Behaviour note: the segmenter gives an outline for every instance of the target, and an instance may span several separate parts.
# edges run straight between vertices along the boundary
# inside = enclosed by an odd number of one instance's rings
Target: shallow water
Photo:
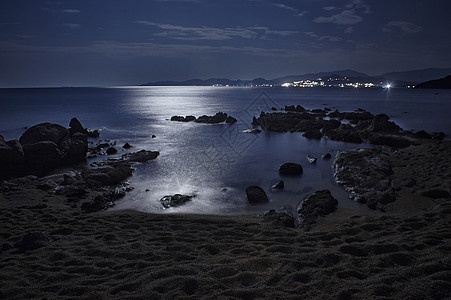
[[[70,119],[75,116],[88,128],[102,128],[101,138],[117,141],[119,146],[127,142],[135,146],[131,151],[143,149],[160,151],[160,156],[154,161],[138,165],[130,182],[134,189],[123,199],[117,203],[117,208],[132,208],[145,211],[229,214],[253,213],[283,206],[293,210],[308,194],[316,190],[327,188],[339,199],[341,206],[361,207],[348,199],[343,189],[334,182],[332,175],[332,160],[324,161],[320,159],[321,155],[365,146],[324,140],[310,141],[302,137],[300,133],[261,133],[256,135],[241,132],[251,127],[252,115],[258,115],[260,111],[292,104],[299,104],[308,109],[328,107],[342,111],[351,111],[357,108],[362,108],[376,114],[385,113],[405,129],[450,132],[451,93],[447,91],[385,89],[282,89],[187,87],[121,87],[117,88],[6,89],[0,89],[0,133],[7,139],[18,138],[25,128],[43,122],[51,122],[67,125]],[[170,122],[169,118],[174,115],[212,115],[219,111],[226,112],[239,120],[235,125]],[[274,192],[269,187],[281,179],[278,174],[279,165],[289,161],[301,163],[305,173],[299,178],[283,178],[285,185],[284,191]],[[247,185],[261,185],[267,192],[271,203],[263,206],[247,206],[244,191]],[[197,194],[191,203],[175,209],[163,210],[159,202],[160,197],[177,193]],[[319,158],[316,165],[309,165],[305,155],[314,155]],[[153,133],[158,138],[152,139]],[[119,155],[127,151],[121,150]]]

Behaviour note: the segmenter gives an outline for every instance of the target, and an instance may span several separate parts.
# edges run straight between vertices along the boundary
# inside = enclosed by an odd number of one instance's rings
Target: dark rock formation
[[[330,153],[325,153],[327,154],[322,155],[322,159],[324,160],[328,160],[332,158],[330,157],[332,157]]]
[[[227,116],[226,120],[224,121],[228,124],[233,124],[237,122],[237,119],[231,116]]]
[[[122,182],[132,175],[133,170],[128,163],[120,163],[109,166],[103,167],[104,168],[89,169],[82,172],[82,176],[88,184],[94,187],[109,186],[116,185]]]
[[[279,169],[279,174],[283,176],[298,176],[302,175],[303,171],[303,169],[301,165],[296,163],[284,163]]]
[[[107,149],[106,152],[107,155],[112,155],[117,154],[118,150],[116,148],[112,147],[111,147]]]
[[[122,146],[122,148],[127,149],[131,149],[132,147],[128,142],[126,143]]]
[[[264,223],[268,224],[272,227],[284,227],[293,228],[294,226],[294,218],[291,216],[283,212],[277,212],[273,209],[271,209],[271,210],[265,213],[262,217]]]
[[[272,189],[279,190],[284,189],[284,180],[283,182],[282,180],[278,182],[271,187]]]
[[[156,151],[152,151],[140,150],[140,151],[123,155],[122,157],[130,162],[144,162],[155,159],[159,156],[160,153]]]
[[[19,139],[22,146],[36,143],[46,141],[50,141],[57,145],[61,143],[65,137],[69,135],[69,130],[62,126],[57,124],[47,123],[41,123],[30,128],[26,131],[22,135]]]
[[[337,206],[338,202],[335,198],[333,198],[329,190],[322,190],[316,192],[308,197],[307,199],[302,202],[301,206],[298,210],[298,227],[306,230],[310,230],[313,224],[315,224],[318,217],[327,215],[335,211]]]
[[[189,201],[191,201],[194,196],[184,195],[178,194],[174,194],[176,195],[168,196],[164,196],[164,197],[160,199],[160,201],[164,208],[168,209],[167,208],[179,206],[184,204]]]
[[[269,202],[269,200],[265,192],[261,187],[257,186],[248,186],[246,189],[246,193],[247,199],[249,204],[260,204]]]
[[[316,139],[318,140],[322,138],[322,135],[320,130],[318,129],[313,128],[306,130],[302,135],[308,139]]]
[[[350,195],[350,198],[361,203],[366,203],[371,209],[383,209],[383,206],[391,202],[395,201],[396,197],[391,182],[391,176],[393,173],[391,165],[388,159],[388,155],[376,149],[360,149],[352,151],[340,152],[337,156],[334,162],[335,176],[336,181],[344,186]]]

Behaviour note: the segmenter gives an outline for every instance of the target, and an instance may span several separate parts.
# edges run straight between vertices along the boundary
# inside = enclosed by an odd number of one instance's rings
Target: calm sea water
[[[302,137],[300,133],[261,133],[257,135],[241,132],[251,127],[252,115],[258,115],[260,111],[297,103],[308,109],[328,107],[342,111],[351,111],[357,108],[362,108],[376,114],[385,113],[405,129],[451,132],[451,91],[392,89],[312,89],[184,87],[120,87],[111,88],[0,89],[0,132],[7,140],[20,137],[25,128],[43,122],[52,122],[67,126],[72,117],[77,117],[85,127],[102,129],[101,138],[115,140],[120,146],[127,142],[135,146],[132,151],[143,149],[161,151],[158,160],[138,165],[130,182],[134,189],[123,199],[117,203],[117,209],[128,208],[154,212],[174,212],[228,214],[241,214],[261,212],[270,208],[288,207],[293,209],[310,193],[319,189],[330,189],[343,207],[361,207],[348,199],[344,190],[333,181],[332,162],[319,159],[317,165],[311,165],[307,162],[306,155],[320,156],[328,151],[334,155],[338,151],[365,146],[325,140],[310,141]],[[174,115],[212,115],[221,110],[240,120],[234,125],[218,124],[214,125],[172,122],[168,119]],[[298,162],[304,166],[304,175],[299,178],[285,179],[285,191],[272,192],[270,186],[279,181],[278,167],[285,162]],[[267,192],[271,203],[261,206],[247,206],[244,189],[250,185],[261,185]],[[159,202],[160,197],[177,193],[197,194],[193,201],[181,207],[163,210]],[[121,149],[118,155],[127,152]]]

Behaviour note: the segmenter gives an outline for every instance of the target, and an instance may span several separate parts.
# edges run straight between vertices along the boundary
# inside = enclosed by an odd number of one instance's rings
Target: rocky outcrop
[[[296,163],[284,163],[279,169],[279,174],[282,176],[298,176],[302,175],[303,171],[303,169],[301,165]]]
[[[320,190],[322,191],[317,191],[302,202],[301,207],[297,210],[298,215],[297,222],[298,227],[308,231],[315,224],[318,217],[327,215],[335,211],[337,207],[338,201],[334,198],[332,196],[329,190]]]
[[[374,115],[362,109],[358,109],[353,112],[347,112],[331,111],[327,108],[323,109],[306,110],[301,107],[292,106],[285,106],[285,112],[270,112],[272,113],[261,112],[259,117],[253,117],[252,124],[268,131],[283,132],[302,132],[304,137],[311,139],[320,139],[323,137],[333,140],[359,144],[365,141],[372,144],[397,148],[407,147],[415,143],[415,139],[428,139],[432,138],[443,139],[444,135],[435,135],[422,131],[415,134],[401,129],[398,125],[391,121],[387,115],[382,114],[378,115]]]
[[[95,187],[108,186],[116,185],[122,182],[132,175],[133,170],[129,164],[125,163],[119,163],[108,166],[102,168],[88,169],[82,172],[82,176],[87,183],[91,186]]]
[[[193,116],[172,116],[170,120],[172,121],[183,122],[191,122],[193,121],[197,123],[215,124],[222,123],[232,124],[238,121],[237,120],[237,119],[222,112],[219,112],[212,116],[204,115],[200,116],[197,118]]]
[[[253,185],[255,186],[248,186],[246,189],[246,193],[247,199],[249,204],[261,204],[269,202],[269,200],[265,192],[261,187],[257,186]]]
[[[0,143],[0,161],[2,165],[0,172],[0,178],[14,177],[29,174],[44,175],[51,170],[56,168],[78,163],[86,159],[86,155],[88,150],[88,136],[92,132],[84,128],[75,117],[69,123],[69,129],[57,124],[47,123],[38,124],[26,130],[18,140],[6,141],[1,136]]]
[[[392,167],[388,159],[388,155],[376,149],[359,149],[354,151],[339,152],[334,162],[335,176],[336,181],[344,186],[349,193],[350,198],[360,203],[366,203],[372,209],[383,209],[385,205],[392,202],[396,199],[394,190],[392,186],[391,174],[393,174]]]
[[[285,227],[292,228],[294,227],[295,219],[291,216],[283,212],[277,212],[273,209],[271,209],[271,210],[265,213],[262,217],[263,222],[271,226],[272,227]]]

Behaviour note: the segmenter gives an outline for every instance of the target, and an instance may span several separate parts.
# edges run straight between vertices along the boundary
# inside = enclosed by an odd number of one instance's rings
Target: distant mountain
[[[434,89],[451,89],[451,75],[447,76],[447,77],[435,80],[428,81],[417,85],[416,84],[415,88]]]
[[[183,81],[167,81],[149,82],[141,85],[146,86],[211,86],[215,85],[222,86],[257,86],[272,85],[279,86],[284,83],[305,80],[315,80],[319,78],[341,78],[340,81],[335,81],[335,83],[358,82],[363,82],[372,83],[378,85],[389,83],[393,86],[397,86],[401,87],[444,77],[451,74],[451,68],[430,68],[432,69],[417,70],[402,72],[395,72],[387,73],[377,76],[372,76],[352,70],[340,70],[328,72],[311,73],[299,75],[291,75],[268,80],[263,78],[256,78],[252,80],[233,80],[222,78],[198,79],[194,79]]]
[[[379,76],[390,80],[399,80],[414,83],[419,83],[428,81],[444,77],[451,74],[451,68],[428,68],[430,69],[415,70],[403,72],[396,72],[386,73]]]

